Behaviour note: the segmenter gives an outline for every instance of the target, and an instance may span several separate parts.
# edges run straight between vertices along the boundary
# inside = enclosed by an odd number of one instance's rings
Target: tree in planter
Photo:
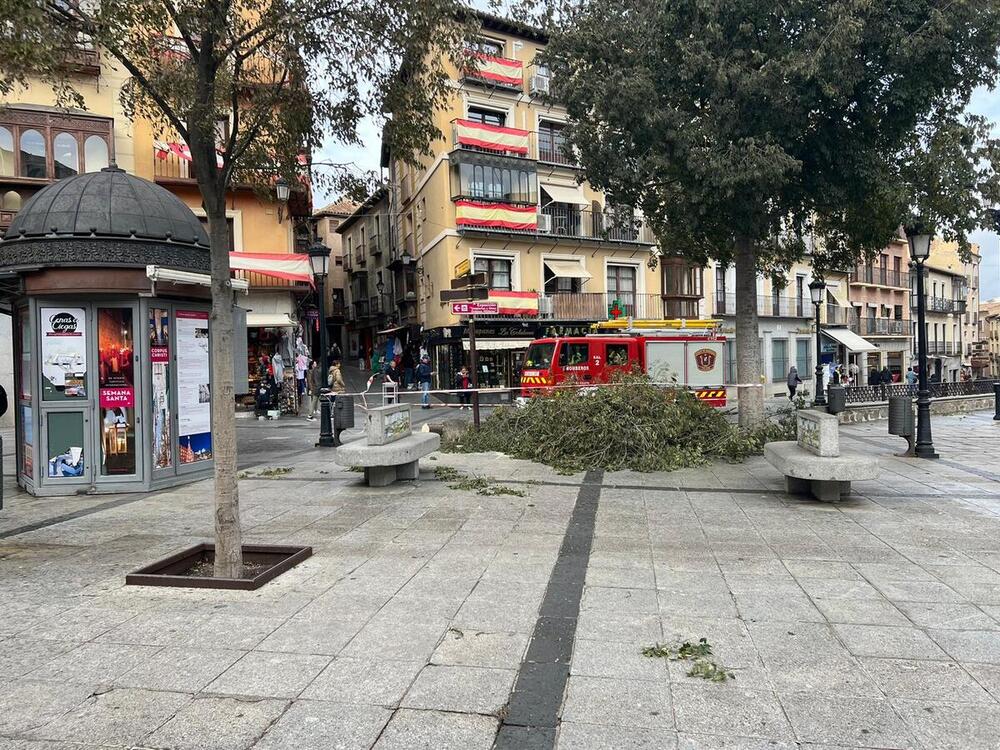
[[[329,135],[345,142],[358,142],[357,126],[362,116],[394,112],[383,134],[398,154],[425,153],[438,132],[431,119],[448,95],[441,53],[457,49],[465,28],[455,21],[461,9],[452,0],[195,0],[8,0],[0,33],[0,92],[16,96],[17,86],[32,78],[50,83],[63,104],[83,107],[84,99],[74,87],[73,62],[81,42],[93,45],[129,76],[120,98],[128,115],[149,121],[158,132],[173,132],[187,143],[208,223],[211,253],[213,399],[212,412],[215,483],[216,576],[239,577],[243,569],[237,481],[233,369],[233,324],[225,195],[234,184],[250,184],[269,190],[278,177],[300,187],[306,173],[301,161]],[[346,171],[328,176],[343,185],[351,176]]]
[[[1000,4],[963,0],[801,0],[793,4],[764,0],[671,0],[548,0],[543,18],[552,36],[543,56],[552,74],[552,98],[566,105],[571,121],[567,133],[590,183],[618,202],[639,207],[665,250],[704,264],[709,258],[736,265],[737,382],[760,384],[756,286],[758,275],[779,273],[809,251],[820,274],[871,257],[883,249],[914,206],[933,218],[938,231],[965,244],[967,232],[980,222],[996,183],[992,159],[996,150],[982,121],[962,114],[974,87],[996,81]],[[755,385],[739,389],[741,425],[763,418],[763,390]]]

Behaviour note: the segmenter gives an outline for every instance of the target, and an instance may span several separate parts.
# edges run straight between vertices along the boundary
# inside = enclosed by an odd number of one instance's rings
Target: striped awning
[[[286,280],[303,282],[313,285],[312,269],[308,255],[301,254],[230,252],[230,269],[234,270],[254,272],[262,275]]]
[[[456,212],[456,224],[460,226],[485,227],[530,231],[537,230],[537,210],[535,206],[515,206],[510,204],[485,202],[466,199],[455,200]]]
[[[463,119],[459,119],[454,122],[456,143],[462,145],[521,155],[527,155],[529,150],[529,132],[525,130],[483,124]]]
[[[468,51],[468,57],[469,73],[481,79],[504,85],[519,86],[523,83],[523,65],[521,61],[513,59],[498,57],[475,51]]]

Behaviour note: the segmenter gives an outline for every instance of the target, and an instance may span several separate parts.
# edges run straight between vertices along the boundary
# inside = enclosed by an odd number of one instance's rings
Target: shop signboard
[[[152,414],[153,440],[151,446],[153,469],[164,469],[172,467],[171,412],[170,408],[169,371],[169,322],[169,310],[152,307],[149,311],[148,331],[150,346]]]
[[[209,327],[208,312],[179,310],[175,314],[177,379],[178,436],[179,460],[181,464],[189,464],[212,459]]]
[[[41,325],[41,352],[43,401],[86,399],[87,350],[86,329],[87,325],[86,312],[83,308],[69,307],[41,307],[38,312]]]

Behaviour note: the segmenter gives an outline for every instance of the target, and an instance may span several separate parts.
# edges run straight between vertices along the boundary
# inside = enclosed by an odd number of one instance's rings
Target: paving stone
[[[971,630],[965,631],[929,629],[928,633],[933,640],[953,658],[963,662],[975,662],[1000,665],[1000,631],[993,630],[989,631]]]
[[[904,613],[914,625],[923,628],[965,630],[1000,630],[1000,623],[996,622],[975,605],[967,603],[935,602],[899,602],[895,605]]]
[[[465,713],[496,715],[508,701],[517,671],[510,669],[497,669],[463,666],[439,666],[429,665],[422,670],[407,692],[401,703],[406,708],[425,709]]]
[[[183,692],[198,692],[246,654],[242,651],[215,649],[189,649],[177,647],[166,647],[144,660],[138,665],[114,679],[116,686]]]
[[[408,661],[404,662],[372,659],[358,659],[342,657],[333,660],[302,693],[302,698],[346,704],[372,705],[396,707],[424,665],[420,662]]]
[[[145,662],[161,650],[159,646],[146,646],[92,643],[85,643],[47,662],[29,674],[30,679],[96,684],[107,684],[122,674]]]
[[[204,688],[205,692],[229,695],[287,698],[293,698],[303,691],[330,662],[330,657],[326,656],[260,652],[250,652]]]
[[[287,701],[271,700],[240,700],[231,698],[197,697],[177,712],[174,716],[144,739],[143,744],[155,747],[165,747],[177,750],[242,750],[251,746],[264,732],[268,727],[280,717],[288,705]]]
[[[574,675],[580,675],[635,680],[663,680],[666,675],[665,660],[647,657],[642,654],[642,648],[653,643],[626,643],[579,639],[574,642],[570,672]]]
[[[894,700],[893,704],[922,746],[936,750],[970,750],[974,748],[1000,748],[1000,705],[987,705],[952,703],[936,701],[914,701]]]
[[[910,748],[914,745],[911,733],[887,700],[826,694],[779,693],[782,704],[798,739],[805,741],[863,747]]]
[[[139,745],[152,728],[160,726],[192,700],[187,694],[129,689],[122,688],[92,695],[67,713],[37,729],[30,735],[35,738],[112,745]]]
[[[626,588],[616,588],[596,586],[586,586],[580,605],[581,610],[610,610],[635,614],[654,614],[658,612],[657,596],[655,591],[648,589]]]
[[[21,636],[42,640],[63,640],[83,642],[92,640],[137,615],[136,611],[101,608],[86,606],[80,606],[66,611],[33,627],[21,632]]]
[[[498,721],[494,717],[448,713],[433,711],[420,711],[401,709],[394,714],[372,750],[490,750],[496,734]]]
[[[883,599],[851,599],[835,598],[831,599],[815,598],[813,603],[829,621],[834,623],[906,626],[910,624],[906,617],[891,603]]]
[[[561,717],[563,722],[576,722],[617,726],[639,727],[674,730],[670,689],[665,679],[661,682],[640,682],[579,676],[571,676],[567,684],[565,703]]]
[[[966,599],[955,590],[943,583],[935,581],[911,580],[897,581],[876,582],[876,585],[889,600],[901,602],[962,602]]]
[[[0,685],[0,734],[24,734],[57,718],[79,705],[91,695],[92,687],[84,685],[55,682],[39,682],[26,679],[13,683]]]
[[[721,734],[728,736],[792,739],[792,733],[780,705],[772,692],[742,689],[735,680],[702,686],[688,685],[672,685],[673,702],[678,731]]]
[[[857,600],[879,600],[883,598],[881,593],[872,585],[862,580],[845,580],[830,578],[801,578],[798,583],[813,600],[834,600],[838,599]]]
[[[877,684],[888,696],[910,699],[933,699],[947,696],[953,701],[973,703],[995,703],[994,699],[959,665],[952,662],[862,658],[861,663]]]
[[[530,638],[525,633],[485,632],[477,630],[463,630],[452,627],[446,633],[431,657],[431,663],[436,664],[507,668],[518,668]]]
[[[436,617],[429,619],[377,618],[368,623],[340,653],[340,655],[358,658],[367,658],[377,654],[380,658],[394,660],[425,660],[429,658],[441,641],[450,624],[448,620]]]
[[[1000,704],[1000,665],[980,664],[975,664],[965,663],[963,665],[966,671],[985,689],[990,692],[995,700]]]
[[[938,659],[945,660],[949,657],[922,631],[915,628],[867,625],[835,624],[834,629],[852,654],[859,656],[889,657],[904,659]]]
[[[252,746],[256,750],[369,750],[379,736],[392,714],[391,710],[380,707],[351,705],[316,700],[299,700],[292,704],[276,723],[270,727],[260,740]]]
[[[759,738],[729,737],[714,735],[696,734],[681,732],[678,736],[678,750],[803,750],[804,746],[792,741],[786,741],[770,738]],[[821,750],[839,750],[830,746],[824,746]]]
[[[364,621],[357,618],[310,617],[300,616],[288,620],[267,636],[260,644],[260,649],[290,653],[336,655],[345,647],[364,625]]]
[[[625,748],[632,750],[675,750],[677,746],[677,736],[674,732],[666,730],[646,729],[635,727],[613,727],[571,722],[562,722],[555,746],[556,750],[621,750]]]
[[[34,670],[62,654],[76,647],[77,643],[62,641],[43,641],[19,637],[13,637],[0,641],[0,678],[5,680],[20,677]]]

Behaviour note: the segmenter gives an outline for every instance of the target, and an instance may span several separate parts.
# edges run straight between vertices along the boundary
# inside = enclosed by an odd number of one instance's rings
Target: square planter
[[[312,555],[312,547],[273,545],[242,545],[244,563],[258,568],[252,577],[240,578],[221,578],[190,573],[195,566],[213,563],[215,547],[213,543],[202,543],[176,553],[126,575],[126,585],[135,585],[242,590],[255,590]]]

